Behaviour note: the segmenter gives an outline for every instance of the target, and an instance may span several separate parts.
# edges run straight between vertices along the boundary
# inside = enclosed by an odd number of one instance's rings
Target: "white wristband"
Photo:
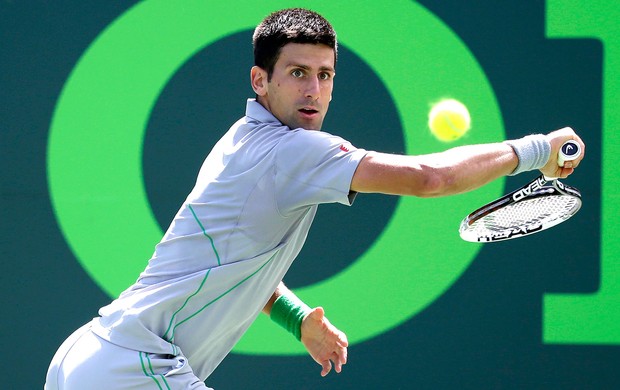
[[[511,146],[518,157],[519,162],[515,170],[509,175],[513,176],[523,172],[542,168],[548,162],[551,151],[551,145],[545,136],[541,134],[534,134],[515,140],[509,140],[504,142]]]

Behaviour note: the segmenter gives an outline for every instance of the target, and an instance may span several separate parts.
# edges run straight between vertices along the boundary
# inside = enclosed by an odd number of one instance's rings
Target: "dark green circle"
[[[179,69],[162,90],[150,116],[144,141],[143,170],[146,191],[154,214],[162,230],[166,230],[180,205],[194,185],[197,172],[210,148],[243,113],[246,98],[255,96],[248,81],[248,70],[252,65],[251,37],[253,32],[249,30],[228,36],[211,44],[196,54]],[[304,248],[285,277],[286,286],[293,288],[311,285],[341,271],[361,256],[380,235],[396,207],[398,197],[365,194],[358,196],[353,207],[330,204],[320,206]],[[363,60],[345,46],[340,45],[333,97],[323,130],[336,134],[363,148],[392,153],[403,153],[405,149],[402,129],[394,103],[381,81]],[[358,80],[364,80],[365,88],[374,91],[372,95],[359,93]],[[229,59],[231,51],[240,51],[239,55]]]

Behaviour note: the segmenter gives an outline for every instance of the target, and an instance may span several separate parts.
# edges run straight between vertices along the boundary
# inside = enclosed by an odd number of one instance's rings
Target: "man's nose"
[[[307,82],[305,86],[305,96],[313,99],[314,100],[318,99],[320,95],[320,82],[318,78],[319,77],[310,77]]]

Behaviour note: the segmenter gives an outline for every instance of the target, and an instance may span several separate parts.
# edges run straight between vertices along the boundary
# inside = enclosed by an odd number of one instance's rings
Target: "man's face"
[[[320,130],[331,100],[333,85],[333,79],[335,75],[334,50],[328,46],[320,44],[305,44],[289,43],[282,47],[270,81],[263,84],[264,88],[256,91],[259,96],[258,101],[262,104],[277,118],[284,124],[291,128],[302,128],[310,130]]]

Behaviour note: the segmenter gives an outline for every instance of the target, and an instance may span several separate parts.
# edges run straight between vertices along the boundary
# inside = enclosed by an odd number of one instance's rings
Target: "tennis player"
[[[427,197],[449,195],[471,190],[502,176],[537,169],[550,176],[567,177],[579,164],[580,159],[557,168],[557,148],[570,138],[584,145],[571,128],[511,141],[455,148],[439,154],[418,156],[390,155],[357,148],[342,138],[320,131],[331,100],[337,59],[337,37],[331,25],[317,13],[302,9],[286,9],[267,16],[255,30],[253,38],[255,65],[251,70],[251,84],[257,98],[247,100],[245,115],[226,132],[206,158],[193,188],[137,281],[62,344],[50,364],[45,389],[206,389],[205,382],[262,310],[304,344],[311,357],[321,366],[321,375],[325,376],[334,368],[337,373],[347,361],[347,336],[328,321],[321,307],[309,308],[282,284],[282,278],[301,249],[319,204],[335,202],[351,206],[357,193],[369,192]],[[372,93],[360,80],[359,93]]]

